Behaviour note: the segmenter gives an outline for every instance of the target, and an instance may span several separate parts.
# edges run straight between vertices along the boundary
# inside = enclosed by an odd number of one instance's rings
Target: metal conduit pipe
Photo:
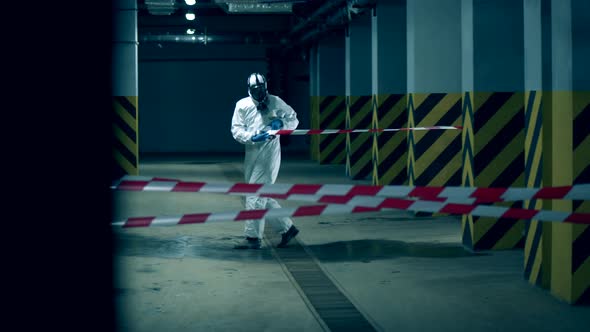
[[[279,44],[282,42],[279,38],[272,36],[266,36],[250,34],[200,34],[196,35],[144,35],[139,38],[140,42],[152,43],[171,42],[175,42],[199,44],[219,43],[226,44]]]
[[[326,3],[319,8],[314,12],[306,19],[295,26],[293,28],[289,33],[291,36],[296,34],[305,27],[312,22],[331,10],[346,3],[346,0],[334,0]]]
[[[239,44],[280,44],[286,49],[299,45],[325,32],[339,27],[348,23],[351,17],[351,13],[358,14],[373,5],[376,0],[335,0],[325,4],[310,16],[307,21],[295,27],[290,33],[291,34],[300,30],[310,22],[326,14],[325,24],[317,25],[299,38],[295,38],[291,40],[273,35],[249,34],[217,34],[213,35],[209,34],[189,35],[180,34],[174,35],[143,35],[138,39],[142,42],[178,42],[203,44],[214,43]],[[328,14],[329,10],[333,11]]]
[[[348,23],[350,19],[350,13],[360,14],[375,3],[375,0],[351,0],[347,2],[347,6],[336,9],[331,15],[326,18],[325,23],[309,31],[300,38],[296,44],[304,43],[320,34],[339,27]]]
[[[365,9],[373,7],[375,5],[376,5],[377,0],[348,0],[348,6],[350,7],[354,7],[362,9]]]
[[[294,46],[301,44],[303,44],[319,35],[338,28],[338,26],[346,24],[348,17],[348,12],[345,8],[340,8],[335,14],[326,19],[326,23],[320,26],[315,29],[309,31],[300,38]]]
[[[338,26],[347,24],[349,21],[349,12],[348,8],[339,8],[335,13],[327,18],[326,17],[325,25],[328,26]]]

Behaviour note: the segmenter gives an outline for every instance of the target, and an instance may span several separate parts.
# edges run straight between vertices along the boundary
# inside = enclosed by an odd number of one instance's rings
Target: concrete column
[[[310,96],[318,96],[318,72],[317,68],[318,58],[317,45],[315,45],[309,49],[309,66],[310,82],[309,86],[310,90]]]
[[[112,72],[112,91],[114,107],[114,136],[113,143],[114,157],[112,174],[115,179],[125,174],[137,175],[139,173],[138,140],[138,69],[137,4],[135,0],[118,0],[113,2],[113,23]]]
[[[542,0],[523,0],[524,9],[523,13],[524,23],[524,85],[526,91],[537,90],[542,90],[543,86],[543,64],[542,17],[541,6]]]
[[[461,0],[407,0],[407,57],[408,127],[447,125],[461,126]],[[422,131],[418,132],[408,131],[408,181],[409,185],[430,186],[444,186],[459,185],[461,176],[461,132],[457,130],[448,130],[444,131]]]
[[[590,182],[590,134],[588,127],[590,116],[590,80],[588,76],[590,66],[587,60],[590,55],[587,37],[590,32],[590,3],[582,0],[551,0],[550,5],[550,35],[551,90],[550,98],[542,100],[551,106],[543,108],[545,134],[543,147],[544,151],[544,172],[543,181],[546,186],[557,186]],[[547,237],[550,241],[550,291],[556,297],[572,304],[590,302],[590,228],[585,225],[562,224],[552,223]],[[560,211],[590,211],[589,202],[551,201],[546,204],[550,209]]]
[[[372,75],[373,115],[372,128],[400,128],[407,127],[407,61],[406,36],[407,32],[406,15],[406,1],[382,0],[377,2],[372,16],[371,53]],[[372,185],[407,184],[407,149],[406,132],[386,132],[372,135]]]
[[[460,0],[441,1],[437,0],[407,0],[407,68],[408,72],[407,81],[408,91],[412,93],[437,92],[450,92],[455,93],[460,91],[461,85],[461,38],[461,5]]]
[[[523,6],[522,1],[506,0],[489,1],[483,0],[462,0],[462,85],[462,124],[464,128],[462,134],[462,163],[461,184],[465,186],[488,187],[520,187],[524,186],[525,141],[524,121],[524,57]],[[524,246],[524,223],[500,219],[463,216],[462,228],[464,244],[474,250],[507,249]],[[521,207],[523,202],[518,202],[512,206]]]
[[[345,58],[346,64],[345,68],[346,74],[346,95],[371,95],[372,79],[371,72],[372,68],[371,59],[371,16],[370,11],[366,11],[363,15],[357,17],[349,23],[348,32],[346,36],[346,54]]]
[[[345,38],[345,83],[346,115],[345,128],[350,129],[371,129],[372,113],[372,91],[371,22],[371,11],[366,11],[361,15],[357,17],[349,23]],[[363,179],[370,175],[372,169],[371,160],[371,136],[368,132],[360,134],[346,134],[346,165],[345,169],[346,175],[354,179]]]
[[[318,67],[318,50],[317,45],[315,45],[309,49],[309,64],[310,86],[310,106],[311,120],[310,129],[320,129],[319,116],[319,87],[318,80],[319,82]],[[310,152],[312,160],[319,161],[319,139],[318,135],[311,135],[310,140]]]
[[[573,151],[573,172],[572,176],[574,184],[590,183],[590,130],[588,125],[590,121],[590,61],[590,44],[587,39],[590,34],[590,2],[583,0],[572,0],[572,63],[573,97],[573,137],[572,141]],[[570,303],[581,304],[590,304],[590,225],[570,225],[572,242],[571,250],[572,260],[571,272],[572,270],[571,296]],[[572,201],[572,209],[577,212],[590,212],[590,201]]]
[[[546,0],[524,0],[524,74],[525,146],[524,157],[525,161],[524,186],[529,187],[543,187],[543,107],[544,87],[550,83],[551,77],[547,75],[550,65],[546,60],[550,55],[546,46],[550,45],[549,34],[543,32],[543,26],[551,23],[547,18],[550,14],[547,7],[541,4]],[[529,283],[545,288],[549,288],[549,270],[548,245],[544,245],[543,229],[551,225],[533,220],[525,222],[524,277]],[[544,203],[540,200],[524,201],[524,207],[530,209],[542,209]]]
[[[319,121],[320,129],[341,129],[345,127],[345,45],[345,38],[343,29],[326,36],[318,42],[318,58],[317,67],[318,73]],[[345,146],[345,137],[342,135],[320,135],[319,140],[319,160],[320,164],[344,164],[346,159]]]
[[[317,72],[318,70],[317,87],[318,95],[322,96],[335,95],[343,96],[345,92],[345,62],[344,43],[345,45],[344,31],[337,31],[325,37],[318,42],[317,51]]]
[[[377,3],[371,19],[371,55],[372,59],[371,64],[372,77],[371,84],[372,93],[377,94],[394,94],[405,94],[407,91],[407,60],[406,39],[407,35],[406,14],[406,0],[380,0]]]

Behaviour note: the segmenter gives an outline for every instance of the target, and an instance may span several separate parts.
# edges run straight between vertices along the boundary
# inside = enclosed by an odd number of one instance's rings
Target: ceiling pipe
[[[280,46],[285,51],[310,41],[331,30],[337,29],[347,24],[352,18],[352,14],[359,14],[368,8],[373,6],[376,0],[333,0],[324,4],[317,10],[306,20],[293,28],[289,33],[291,37],[311,23],[315,25],[304,34],[298,38],[292,38],[280,37],[276,35],[248,34],[238,34],[234,33],[209,35],[205,34],[189,35],[181,34],[151,35],[149,34],[138,37],[140,42],[149,43],[174,42],[201,44],[217,43],[232,44],[258,44],[275,45]],[[314,24],[314,22],[323,16],[325,23],[321,24]]]
[[[376,1],[374,0],[351,0],[345,1],[346,5],[335,9],[330,15],[325,18],[325,24],[320,24],[310,30],[299,38],[289,43],[285,43],[287,48],[294,47],[305,43],[331,30],[337,29],[345,25],[352,20],[352,14],[356,15],[360,14],[366,10],[373,7]]]
[[[323,15],[340,6],[346,3],[346,0],[334,0],[327,2],[310,15],[309,17],[293,27],[289,34],[292,36],[296,34],[311,23],[318,19]]]
[[[233,34],[200,34],[190,35],[180,34],[172,35],[174,34],[166,35],[144,35],[139,37],[140,44],[143,43],[161,43],[166,42],[200,44],[206,45],[211,43],[220,44],[268,44],[266,45],[280,44],[281,42],[280,38],[273,36],[254,34]]]

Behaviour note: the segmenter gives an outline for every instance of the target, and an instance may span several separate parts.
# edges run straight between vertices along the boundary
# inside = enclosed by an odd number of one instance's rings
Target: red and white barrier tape
[[[112,223],[112,226],[133,227],[166,226],[201,223],[217,221],[238,221],[252,219],[287,217],[319,216],[380,211],[384,209],[392,209],[452,214],[457,215],[470,214],[474,216],[514,219],[532,219],[543,221],[583,224],[590,224],[590,213],[574,213],[493,206],[463,204],[390,198],[381,199],[373,197],[355,197],[346,204],[331,204],[307,206],[302,206],[295,208],[286,208],[251,210],[244,210],[235,212],[205,213],[188,214],[179,216],[143,217],[135,217]]]
[[[129,218],[123,221],[113,222],[111,226],[132,227],[167,226],[222,221],[239,221],[251,219],[255,219],[279,217],[295,217],[325,215],[344,214],[351,212],[349,207],[345,205],[321,205],[317,206],[303,206],[296,208],[286,208],[247,210],[213,213],[202,213],[188,214],[177,216],[163,216],[135,217]]]
[[[357,133],[375,133],[386,132],[409,131],[417,131],[440,130],[461,130],[464,128],[460,126],[432,126],[428,127],[420,127],[398,128],[376,129],[308,129],[282,130],[271,130],[267,132],[271,135],[307,135],[330,134]]]
[[[398,198],[411,197],[428,200],[466,203],[471,204],[540,199],[590,200],[590,184],[578,184],[570,186],[535,188],[503,188],[447,187],[405,186],[397,185],[380,186],[362,185],[334,184],[265,184],[192,182],[153,177],[131,176],[125,176],[111,185],[111,189],[130,191],[200,192],[205,193],[256,195],[281,199],[287,199],[294,195],[306,195],[325,196],[317,202],[324,203],[343,203],[355,196],[394,197]]]

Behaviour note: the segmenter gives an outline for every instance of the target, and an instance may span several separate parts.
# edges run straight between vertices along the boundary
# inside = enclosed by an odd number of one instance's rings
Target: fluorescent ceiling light
[[[186,19],[190,21],[195,20],[195,14],[191,12],[187,12],[185,15]]]
[[[185,0],[185,2],[186,4],[191,6],[196,4],[196,0]]]
[[[186,33],[192,35],[195,33],[195,29],[190,28],[186,30]]]

